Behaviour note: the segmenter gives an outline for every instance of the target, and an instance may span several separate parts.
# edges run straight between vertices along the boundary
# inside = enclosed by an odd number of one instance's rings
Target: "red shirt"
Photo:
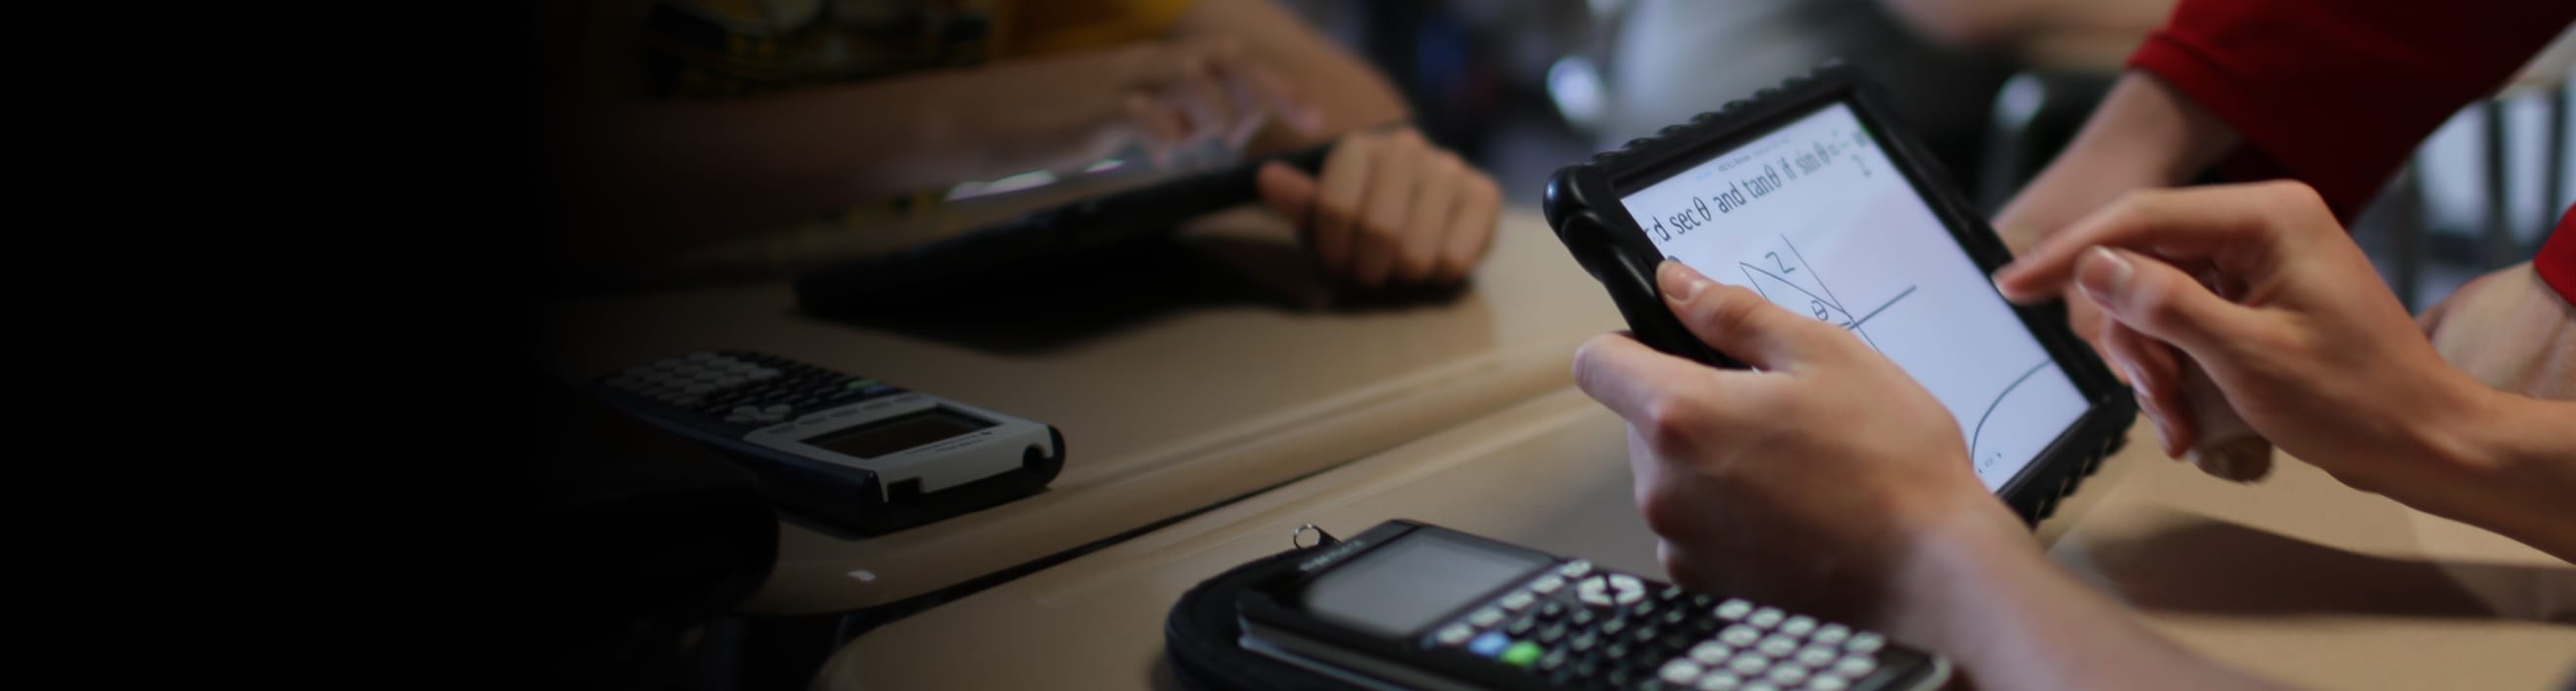
[[[2295,178],[2315,187],[2340,216],[2348,219],[2383,186],[2425,137],[2465,105],[2489,95],[2576,18],[2576,2],[2554,0],[2181,0],[2169,22],[2130,58],[2130,66],[2151,72],[2236,128],[2245,144],[2219,165],[2231,179]],[[2563,219],[2535,261],[2536,270],[2562,297],[2576,302],[2576,238],[2568,230],[2576,214]]]

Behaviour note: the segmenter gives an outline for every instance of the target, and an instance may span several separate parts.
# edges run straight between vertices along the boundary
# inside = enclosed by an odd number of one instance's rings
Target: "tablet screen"
[[[2088,403],[1903,176],[1886,158],[1850,107],[1836,102],[1700,164],[1623,196],[1622,203],[1662,253],[1722,282],[1749,287],[1791,311],[1843,327],[1900,366],[1948,408],[1967,440],[1976,473],[1990,490],[1999,490],[2085,412]]]

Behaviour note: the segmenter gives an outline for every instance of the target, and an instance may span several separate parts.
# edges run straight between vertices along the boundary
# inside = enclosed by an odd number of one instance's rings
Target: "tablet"
[[[1945,405],[1959,424],[1977,476],[2028,521],[2036,522],[2122,439],[2135,414],[2135,403],[2092,350],[2068,328],[2059,305],[2019,307],[2001,298],[1987,277],[2011,257],[1995,233],[1964,204],[1934,162],[1896,125],[1865,78],[1850,67],[1831,66],[1559,171],[1546,191],[1545,212],[1561,241],[1610,292],[1638,339],[1660,350],[1726,368],[1744,366],[1689,335],[1658,295],[1653,269],[1663,259],[1677,260],[1720,282],[1750,288],[1784,308],[1843,328],[1895,363]]]

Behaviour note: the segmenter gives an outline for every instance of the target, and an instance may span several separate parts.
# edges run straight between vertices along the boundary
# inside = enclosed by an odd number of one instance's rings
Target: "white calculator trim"
[[[743,437],[744,442],[874,473],[885,499],[892,502],[891,489],[896,482],[918,479],[925,494],[1020,469],[1026,450],[1033,447],[1049,457],[1058,453],[1048,426],[919,392],[908,392],[805,413],[796,420],[752,431]],[[845,429],[943,406],[989,420],[995,425],[884,456],[864,459],[805,443]]]

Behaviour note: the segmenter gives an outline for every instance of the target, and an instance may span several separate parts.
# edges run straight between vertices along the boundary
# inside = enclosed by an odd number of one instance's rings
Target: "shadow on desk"
[[[875,295],[837,297],[830,311],[806,311],[810,316],[998,355],[1027,356],[1065,350],[1104,336],[1194,311],[1234,307],[1262,307],[1292,311],[1331,309],[1340,312],[1396,310],[1454,301],[1463,291],[1456,288],[1354,292],[1324,283],[1302,248],[1283,244],[1206,239],[1187,242],[1159,239],[1099,248],[1045,262],[988,269],[969,267],[878,288]]]
[[[2392,558],[2350,551],[2223,520],[2168,511],[2138,535],[2097,540],[2090,548],[2092,562],[2114,590],[2138,608],[2222,616],[2270,617],[2351,615],[2457,619],[2506,619],[2576,626],[2576,567],[2489,563],[2441,559]]]

